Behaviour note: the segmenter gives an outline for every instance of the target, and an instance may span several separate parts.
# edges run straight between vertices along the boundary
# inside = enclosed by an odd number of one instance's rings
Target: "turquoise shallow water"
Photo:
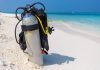
[[[85,27],[96,30],[98,30],[99,32],[100,28],[100,14],[48,14],[49,21],[56,21],[60,20],[58,21],[71,22],[76,22],[74,23],[72,24],[78,24]]]

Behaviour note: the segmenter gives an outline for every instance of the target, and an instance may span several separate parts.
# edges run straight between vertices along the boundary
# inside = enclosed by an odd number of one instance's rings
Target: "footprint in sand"
[[[11,37],[7,37],[7,35],[5,34],[0,34],[0,43],[4,43],[9,41],[10,42],[12,40],[14,39]]]
[[[7,36],[4,34],[0,34],[0,43],[7,42],[8,40]]]
[[[0,70],[2,69],[3,70],[15,70],[16,66],[15,68],[15,64],[10,63],[10,64],[5,61],[1,60],[3,61],[0,61],[0,65],[1,69]]]
[[[1,26],[1,21],[0,24]]]

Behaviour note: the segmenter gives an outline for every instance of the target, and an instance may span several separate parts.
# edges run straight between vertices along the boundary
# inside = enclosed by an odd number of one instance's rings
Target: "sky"
[[[22,5],[22,7],[26,5],[27,4],[31,4],[35,2],[41,2],[45,5],[46,9],[47,12],[52,13],[57,13],[55,12],[60,13],[75,12],[100,12],[100,0],[0,0],[0,11],[7,12],[15,12],[15,11],[17,7],[21,7]]]

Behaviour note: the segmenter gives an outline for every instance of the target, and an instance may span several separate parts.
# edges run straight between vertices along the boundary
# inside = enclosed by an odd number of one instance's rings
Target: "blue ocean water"
[[[58,21],[71,22],[76,22],[74,23],[72,24],[78,24],[85,27],[92,29],[94,29],[100,31],[100,14],[48,14],[49,21],[56,21],[60,20]]]

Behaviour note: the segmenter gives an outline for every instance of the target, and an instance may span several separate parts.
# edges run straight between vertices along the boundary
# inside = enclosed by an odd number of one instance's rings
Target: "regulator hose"
[[[21,14],[21,19],[19,19],[18,14],[18,10],[24,10],[24,12],[25,12],[26,8],[24,7],[20,7],[16,9],[15,14],[17,19],[19,20],[15,27],[15,38],[17,43],[19,44],[19,42],[17,38],[16,31],[18,24],[22,21],[24,14],[25,13],[22,13]]]
[[[17,39],[16,30],[18,25],[21,21],[20,19],[19,22],[16,24],[15,29],[15,39],[18,44],[19,44],[19,41]]]
[[[28,5],[28,8],[27,6],[25,7],[20,7],[16,9],[15,14],[16,18],[19,20],[15,27],[15,38],[17,43],[19,44],[19,42],[17,38],[16,32],[18,24],[23,20],[23,16],[26,14],[24,13],[31,12],[32,6],[33,8],[36,4],[40,4],[43,8],[44,12],[45,11],[45,7],[42,3],[38,2],[34,3],[32,5]],[[23,10],[25,12],[21,13],[21,20],[18,16],[18,10]],[[45,34],[47,34],[48,31],[49,30],[45,31],[42,25],[41,26]],[[39,18],[38,19],[39,21]],[[40,22],[40,24],[41,24],[41,23]]]
[[[34,3],[32,5],[28,5],[28,8],[27,6],[25,7],[20,7],[16,9],[15,14],[17,19],[20,20],[24,19],[22,18],[24,13],[27,12],[29,12],[33,6],[34,7],[36,4],[40,4],[43,8],[43,11],[45,11],[45,7],[42,3],[38,2]],[[18,10],[23,10],[24,11],[21,15],[21,19],[19,19],[18,15],[16,14],[18,14]],[[29,10],[29,8],[30,8],[30,9]]]

